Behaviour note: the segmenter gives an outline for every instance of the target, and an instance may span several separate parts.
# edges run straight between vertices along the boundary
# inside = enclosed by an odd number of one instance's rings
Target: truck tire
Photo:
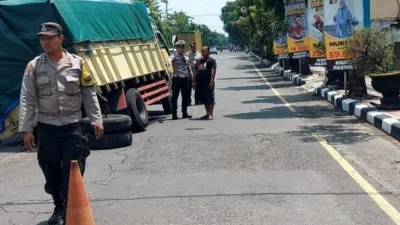
[[[132,88],[126,92],[126,96],[127,108],[132,121],[132,130],[137,131],[145,131],[148,125],[148,112],[145,104],[140,94],[136,89]]]
[[[107,117],[103,117],[103,122],[104,130],[105,134],[119,133],[130,129],[132,125],[132,122],[130,117],[126,115],[120,114],[109,114],[111,115],[107,115]],[[83,119],[83,128],[85,132],[85,133],[94,134],[94,132],[90,119],[87,117]]]
[[[103,137],[97,140],[95,135],[89,134],[88,135],[88,145],[89,149],[94,150],[99,150],[112,149],[126,147],[132,145],[132,132],[130,131],[125,131],[125,132],[110,134],[104,134]]]
[[[169,96],[161,100],[162,106],[165,114],[168,115],[172,114],[172,103],[171,98],[172,100],[171,96]]]

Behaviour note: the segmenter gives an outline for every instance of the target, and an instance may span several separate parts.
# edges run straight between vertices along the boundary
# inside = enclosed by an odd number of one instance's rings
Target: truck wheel
[[[132,88],[127,91],[126,95],[127,107],[129,113],[132,121],[132,129],[135,131],[145,131],[148,125],[148,112],[145,104],[140,94],[136,89]]]
[[[171,96],[169,96],[161,100],[162,106],[165,114],[168,115],[172,113],[172,105]]]
[[[104,134],[102,138],[96,140],[96,136],[91,134],[88,134],[88,145],[89,149],[94,150],[108,149],[112,149],[126,147],[132,145],[132,132],[130,131],[125,131],[125,132],[110,134]]]
[[[130,117],[126,115],[120,114],[109,114],[111,115],[107,115],[107,117],[103,117],[103,122],[104,130],[105,134],[109,134],[122,132],[130,129],[132,125],[132,122]],[[85,133],[94,134],[94,132],[90,119],[87,117],[83,119],[83,128],[85,132]]]

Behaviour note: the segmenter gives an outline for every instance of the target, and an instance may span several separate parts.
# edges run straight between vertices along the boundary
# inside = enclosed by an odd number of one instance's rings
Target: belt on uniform
[[[190,76],[185,76],[183,77],[176,74],[174,74],[173,77],[176,78],[188,78]]]

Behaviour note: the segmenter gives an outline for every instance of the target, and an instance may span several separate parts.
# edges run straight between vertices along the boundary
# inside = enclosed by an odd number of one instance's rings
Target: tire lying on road
[[[131,118],[129,116],[121,114],[110,114],[106,116],[108,117],[103,117],[103,122],[104,130],[106,134],[110,134],[117,133],[129,130],[131,128],[132,124]],[[85,133],[94,134],[94,130],[90,120],[87,116],[86,118],[83,119],[83,128],[85,132]]]
[[[88,142],[89,148],[90,149],[95,150],[112,149],[126,147],[132,145],[132,132],[130,131],[123,131],[125,132],[109,134],[104,134],[103,137],[97,140],[95,135],[91,134],[88,134],[89,144]]]
[[[92,126],[89,118],[87,117],[83,119],[83,128],[84,132],[88,135],[88,147],[93,150],[107,149],[111,149],[124,147],[132,145],[132,132],[130,131],[132,124],[131,117],[126,115],[120,114],[111,114],[103,118],[104,133],[103,137],[98,140],[94,134],[94,130]]]
[[[148,119],[148,112],[145,103],[140,94],[135,88],[131,88],[126,92],[126,96],[127,108],[132,121],[132,130],[137,131],[145,131],[147,127],[149,122]]]

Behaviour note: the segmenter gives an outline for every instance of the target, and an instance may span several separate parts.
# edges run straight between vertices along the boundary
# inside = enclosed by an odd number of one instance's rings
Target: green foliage
[[[235,44],[250,47],[253,51],[262,55],[273,55],[273,42],[275,35],[281,32],[285,32],[287,28],[287,24],[284,20],[284,5],[282,0],[236,0],[231,2],[227,2],[225,6],[221,10],[221,15],[220,17],[224,24],[224,29],[229,35],[230,41]],[[240,10],[243,6],[247,9],[244,13]]]
[[[351,37],[349,38],[345,48],[345,51],[349,53],[349,62],[352,63],[355,69],[365,74],[384,73],[398,68],[397,63],[395,59],[393,51],[393,47],[390,43],[388,39],[388,35],[386,30],[375,28],[361,28],[354,31]]]
[[[193,22],[193,18],[189,16],[184,12],[175,12],[168,14],[168,18],[162,18],[162,11],[160,8],[159,3],[165,3],[169,0],[136,0],[139,1],[143,1],[146,5],[151,11],[150,15],[153,19],[156,25],[166,40],[168,45],[172,48],[172,36],[177,34],[179,32],[192,32],[197,31],[202,33],[203,41],[203,45],[216,46],[228,45],[228,38],[223,34],[218,33],[209,29],[209,27],[203,24],[197,24]],[[174,20],[176,24],[170,24]]]
[[[326,52],[325,38],[324,40],[324,38],[321,40],[316,44],[315,45],[314,47],[318,50],[323,51],[321,52]]]

